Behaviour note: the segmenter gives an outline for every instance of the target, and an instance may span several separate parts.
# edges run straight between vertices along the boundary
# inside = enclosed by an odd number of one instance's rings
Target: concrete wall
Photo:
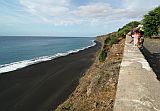
[[[156,79],[156,75],[152,70],[148,63],[138,48],[132,44],[127,43],[131,40],[131,37],[127,36],[126,38],[124,52],[124,56],[122,61],[121,66],[118,83],[116,97],[114,108],[114,111],[160,111],[160,82]]]

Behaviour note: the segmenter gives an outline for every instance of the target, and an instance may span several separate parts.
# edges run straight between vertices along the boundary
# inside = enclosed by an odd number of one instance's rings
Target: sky
[[[138,20],[138,21],[143,19],[143,15],[149,11],[160,5],[160,0],[0,0],[0,36],[10,36],[14,35],[23,36],[66,36],[77,37],[75,36],[82,37],[94,37],[98,35],[105,34],[112,32],[117,30],[128,22]]]

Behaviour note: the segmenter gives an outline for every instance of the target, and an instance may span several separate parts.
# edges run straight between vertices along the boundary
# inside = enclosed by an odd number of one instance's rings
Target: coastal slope
[[[99,62],[98,57],[97,58],[92,66],[87,71],[83,77],[81,78],[78,86],[75,91],[71,94],[67,101],[66,101],[57,108],[56,111],[102,111],[112,111],[113,109],[114,102],[115,100],[116,88],[118,81],[119,72],[121,60],[122,60],[124,44],[125,39],[121,39],[119,42],[113,45],[112,46],[108,51],[106,60],[103,62]],[[102,42],[106,39],[102,37],[97,39],[101,40]]]

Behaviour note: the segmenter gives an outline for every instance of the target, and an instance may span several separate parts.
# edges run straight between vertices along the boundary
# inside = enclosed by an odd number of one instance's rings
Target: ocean
[[[61,56],[65,56],[71,53],[74,53],[85,49],[95,45],[96,43],[94,42],[95,38],[96,37],[41,37],[35,36],[37,37],[27,36],[0,36],[0,73],[2,73],[16,70],[27,66],[33,64],[54,59]]]

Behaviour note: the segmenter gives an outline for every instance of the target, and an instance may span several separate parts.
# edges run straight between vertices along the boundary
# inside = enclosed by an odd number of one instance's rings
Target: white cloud
[[[76,11],[74,13],[80,16],[87,17],[85,16],[93,17],[106,16],[107,13],[110,13],[111,9],[112,11],[112,6],[111,8],[110,4],[106,3],[93,3],[95,4],[91,4],[83,6],[78,7]]]
[[[55,0],[20,0],[20,3],[25,7],[27,11],[31,13],[36,15],[37,14],[44,16],[47,15],[54,16],[58,16],[63,15],[68,11],[68,7],[66,7],[70,4],[68,4],[68,0],[63,0],[59,1]]]
[[[70,0],[20,0],[20,2],[25,8],[28,12],[38,16],[45,22],[54,24],[55,25],[66,25],[71,24],[90,23],[91,25],[96,24],[105,23],[110,22],[114,20],[117,21],[126,19],[126,21],[129,19],[133,19],[142,18],[143,14],[144,14],[155,7],[159,5],[160,5],[160,0],[133,0],[135,1],[129,0],[121,0],[121,1],[123,5],[118,8],[113,8],[113,6],[103,0],[99,0],[99,2],[88,3],[88,4],[75,7],[71,5]]]

